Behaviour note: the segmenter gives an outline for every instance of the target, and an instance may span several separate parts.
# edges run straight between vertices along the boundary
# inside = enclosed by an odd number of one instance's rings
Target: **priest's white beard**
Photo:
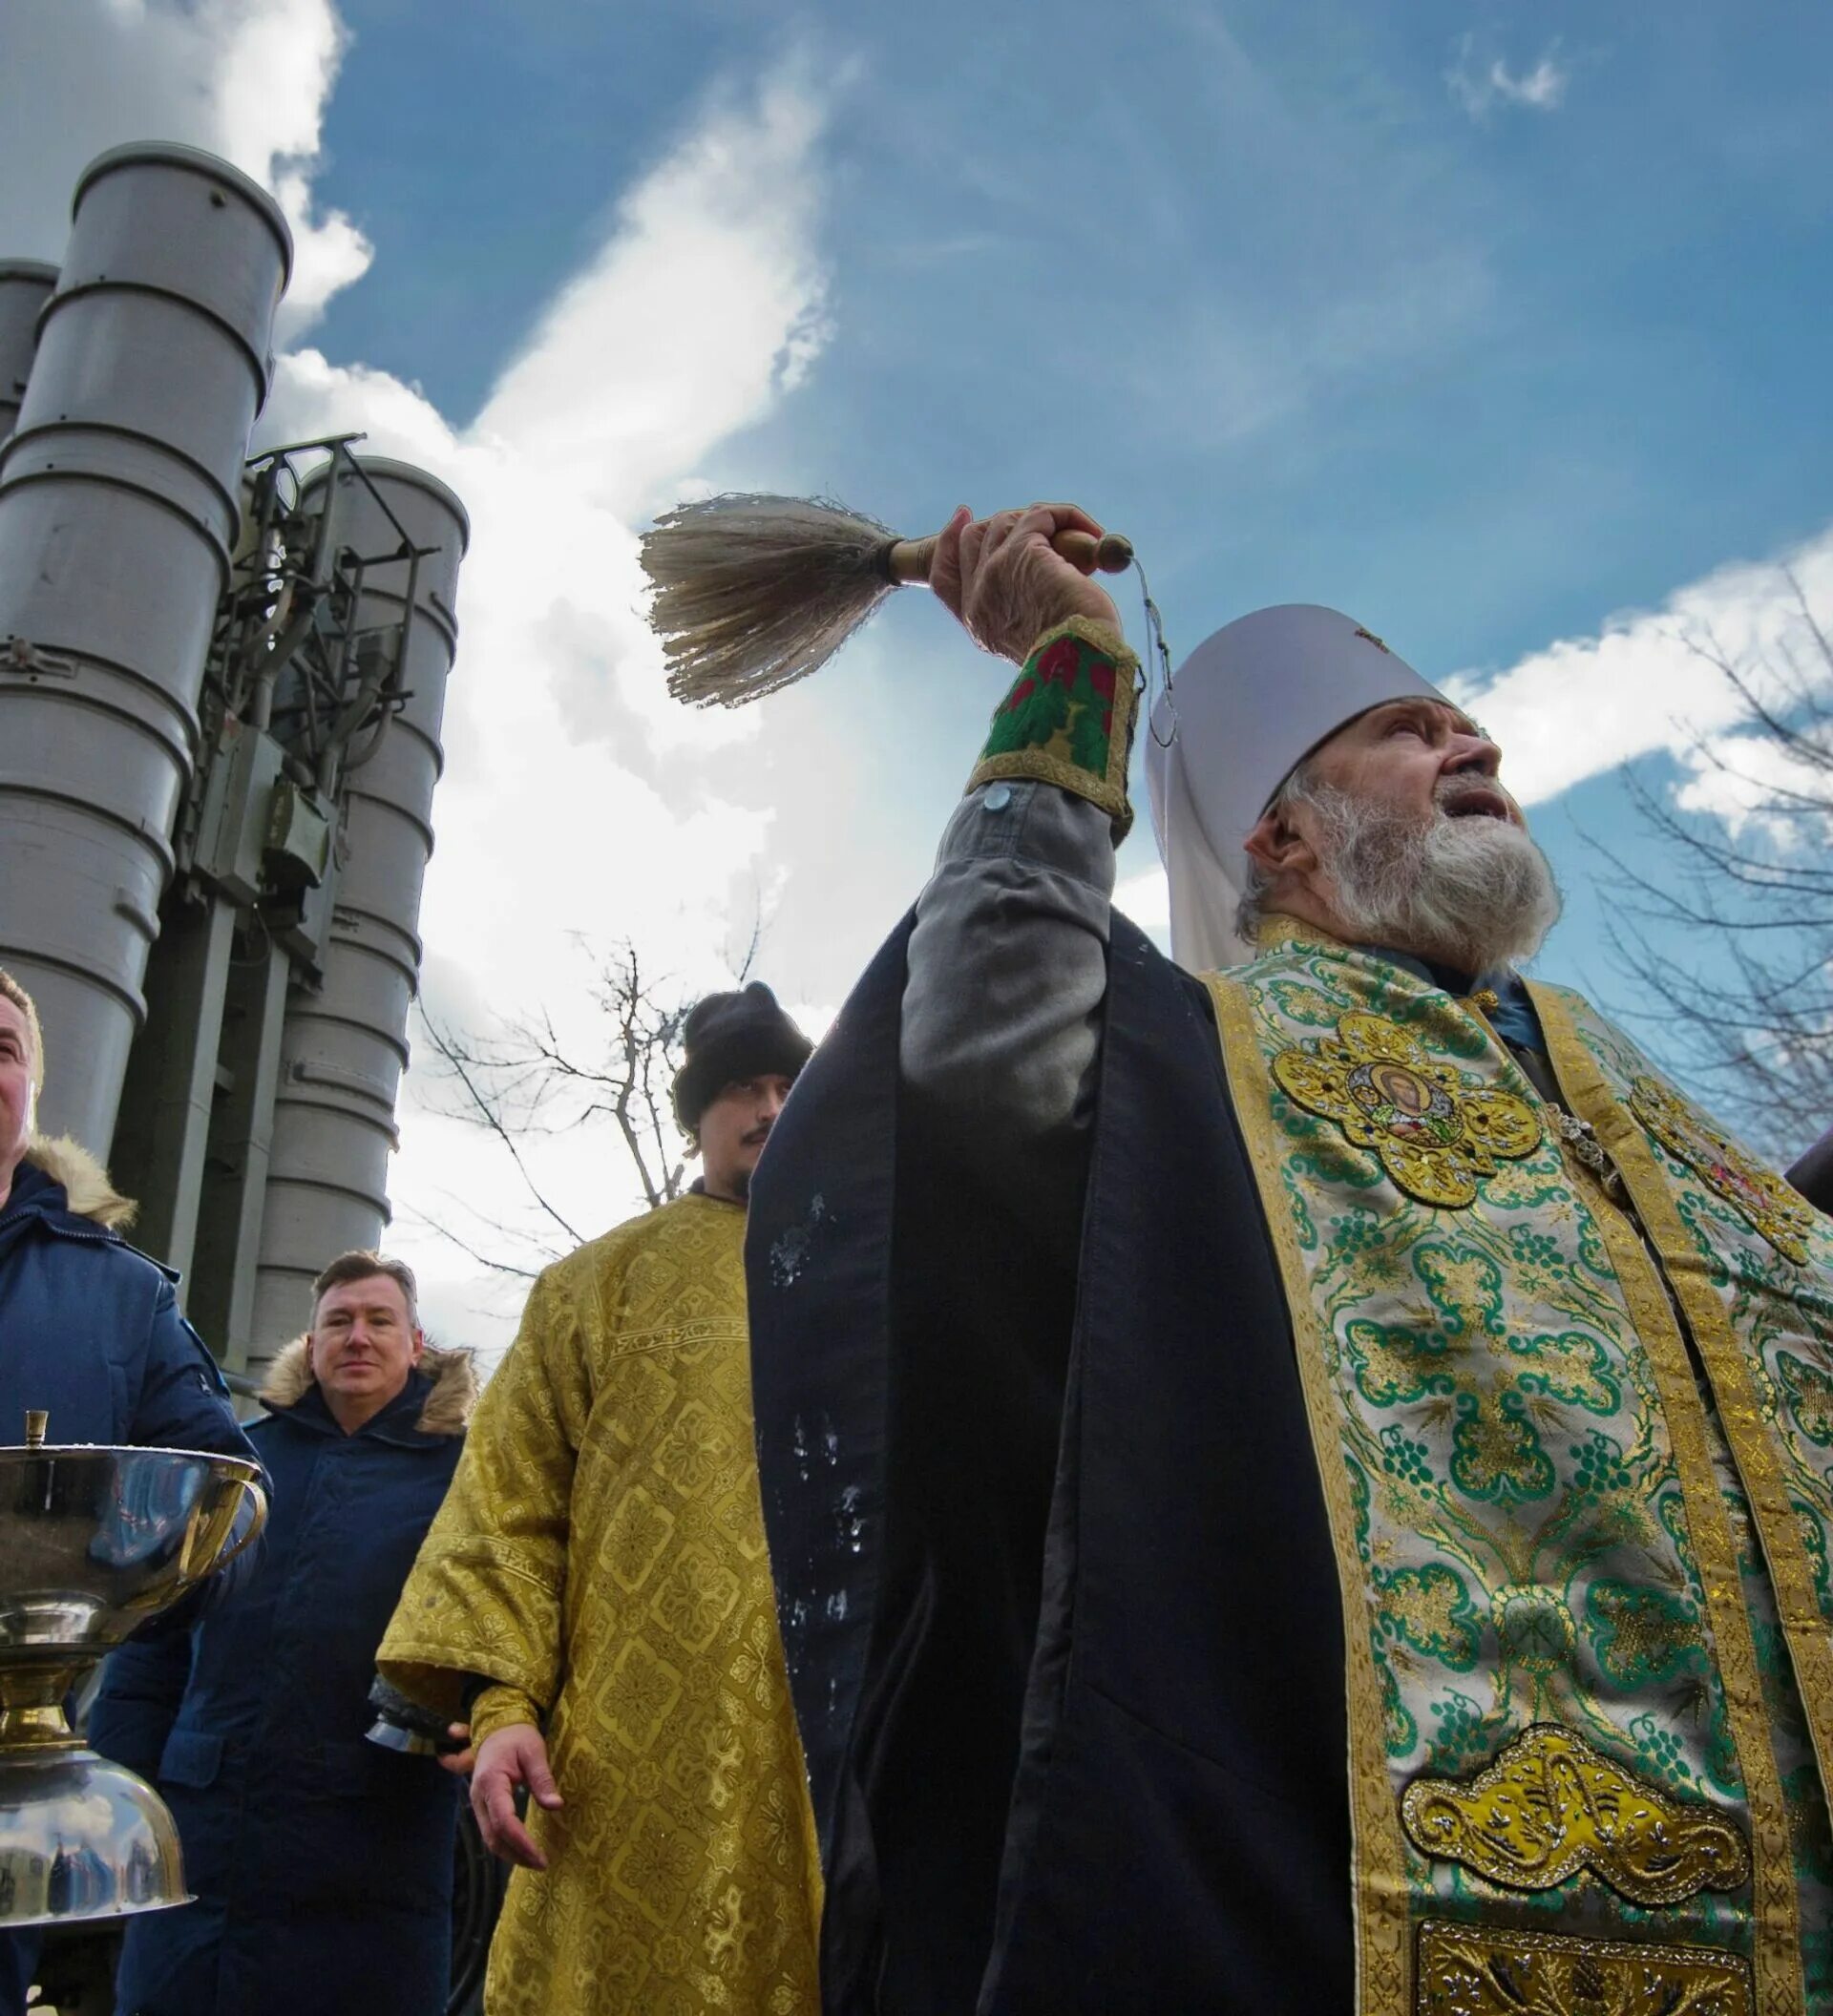
[[[1455,776],[1443,781],[1436,795],[1439,809],[1422,825],[1390,806],[1349,795],[1331,787],[1313,787],[1304,792],[1324,822],[1320,865],[1335,885],[1335,907],[1352,940],[1403,950],[1473,976],[1530,958],[1560,914],[1561,899],[1548,860],[1524,829],[1484,814],[1453,816],[1444,808],[1477,788],[1471,780]]]

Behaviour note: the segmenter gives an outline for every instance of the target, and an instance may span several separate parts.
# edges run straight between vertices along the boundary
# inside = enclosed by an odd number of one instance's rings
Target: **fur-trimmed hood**
[[[138,1206],[116,1191],[102,1164],[72,1137],[32,1135],[24,1160],[65,1188],[68,1210],[109,1229],[121,1230],[132,1223]]]
[[[478,1391],[471,1352],[426,1345],[418,1368],[432,1386],[415,1424],[422,1433],[437,1436],[458,1436],[465,1432]],[[303,1335],[286,1345],[272,1362],[257,1397],[269,1411],[282,1412],[298,1403],[315,1383],[308,1362],[306,1338]]]

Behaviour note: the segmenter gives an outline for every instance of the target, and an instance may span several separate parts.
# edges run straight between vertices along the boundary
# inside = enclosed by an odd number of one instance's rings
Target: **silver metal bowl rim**
[[[228,1474],[260,1483],[263,1474],[258,1461],[221,1452],[194,1450],[157,1445],[64,1444],[48,1442],[41,1444],[0,1445],[0,1464],[11,1459],[40,1460],[50,1459],[127,1459],[145,1460],[179,1459],[223,1468]]]

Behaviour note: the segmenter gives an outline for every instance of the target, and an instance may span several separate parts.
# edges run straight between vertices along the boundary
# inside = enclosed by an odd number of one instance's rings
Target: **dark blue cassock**
[[[799,1082],[752,1184],[747,1257],[764,1511],[827,1874],[822,2004],[829,2016],[1199,2016],[1208,2011],[1347,2012],[1354,2005],[1343,1655],[1338,1584],[1275,1258],[1223,1075],[1207,995],[1115,914],[1097,1113],[1081,1225],[1041,1229],[898,1112],[898,1036],[911,919],[883,947]]]

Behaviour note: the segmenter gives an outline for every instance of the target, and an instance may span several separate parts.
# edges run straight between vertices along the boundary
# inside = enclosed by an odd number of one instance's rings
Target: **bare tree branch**
[[[521,1267],[500,1259],[474,1245],[443,1220],[434,1220],[412,1205],[404,1205],[401,1209],[407,1216],[448,1241],[488,1270],[533,1282],[539,1270]]]
[[[449,1090],[444,1102],[423,1092],[432,1109],[482,1131],[503,1151],[538,1230],[492,1219],[465,1206],[477,1229],[462,1234],[444,1219],[420,1210],[414,1215],[475,1261],[495,1271],[528,1277],[558,1254],[541,1232],[558,1233],[571,1250],[584,1236],[537,1180],[525,1149],[534,1141],[607,1125],[652,1210],[681,1195],[687,1180],[687,1145],[674,1119],[671,1091],[683,1056],[682,1036],[690,1003],[668,976],[654,976],[637,945],[622,940],[596,952],[588,994],[601,1017],[600,1046],[579,1052],[562,1039],[546,1006],[483,1033],[459,1031],[420,1013],[436,1063],[432,1082]],[[765,935],[761,909],[753,919],[738,980],[748,976]]]
[[[1786,1162],[1833,1121],[1833,640],[1792,576],[1802,650],[1784,649],[1769,660],[1735,659],[1709,633],[1687,640],[1737,695],[1739,714],[1728,738],[1694,733],[1689,755],[1696,772],[1735,786],[1741,805],[1736,821],[1686,810],[1633,768],[1622,773],[1638,815],[1660,850],[1652,866],[1635,866],[1592,837],[1588,842],[1604,862],[1619,910],[1608,928],[1615,964],[1633,985],[1633,997],[1613,1004],[1622,1018],[1659,1028],[1676,1066],[1728,1104],[1741,1130]]]
[[[582,1236],[542,1192],[531,1173],[504,1115],[503,1105],[482,1086],[475,1054],[467,1051],[449,1031],[442,1030],[422,1006],[421,1020],[433,1045],[463,1090],[469,1110],[466,1115],[493,1135],[507,1151],[528,1193],[538,1209],[577,1244]]]

